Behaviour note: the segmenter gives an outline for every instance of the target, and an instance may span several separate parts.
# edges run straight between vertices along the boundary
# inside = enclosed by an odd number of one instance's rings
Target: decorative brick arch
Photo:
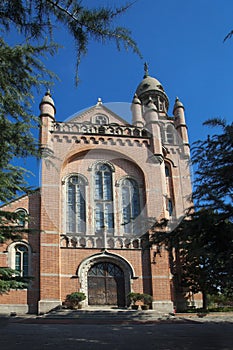
[[[84,293],[87,297],[84,304],[88,305],[88,272],[93,265],[100,262],[108,262],[116,265],[121,268],[124,273],[125,287],[125,305],[127,305],[127,296],[131,289],[131,280],[136,278],[134,270],[131,264],[125,259],[118,255],[114,254],[104,251],[103,253],[99,253],[91,256],[83,260],[79,266],[77,270],[77,276],[79,277],[80,287],[80,291]]]

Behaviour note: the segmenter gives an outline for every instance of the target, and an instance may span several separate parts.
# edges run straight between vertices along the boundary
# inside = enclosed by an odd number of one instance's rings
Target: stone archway
[[[127,305],[127,296],[131,289],[130,286],[132,278],[135,278],[135,273],[130,263],[120,256],[106,252],[96,254],[84,260],[80,265],[77,272],[81,286],[80,290],[85,293],[87,297],[85,301],[85,305],[113,305],[122,307]]]

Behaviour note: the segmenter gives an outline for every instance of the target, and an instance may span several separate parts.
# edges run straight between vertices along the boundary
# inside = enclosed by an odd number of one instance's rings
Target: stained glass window
[[[95,190],[94,194],[95,198],[94,197],[95,203],[95,215],[96,231],[101,231],[105,229],[108,232],[112,231],[114,227],[113,204],[113,200],[112,177],[112,170],[109,165],[102,163],[96,165],[94,174],[95,178]]]
[[[76,175],[70,177],[67,182],[67,211],[66,215],[67,219],[67,232],[72,233],[85,232],[86,228],[86,214],[85,191],[85,184],[83,179],[80,176]]]
[[[130,232],[134,231],[135,227],[134,226],[134,220],[136,219],[140,212],[140,203],[139,190],[138,185],[135,180],[126,178],[121,183],[122,206],[122,211],[124,230],[126,232]]]

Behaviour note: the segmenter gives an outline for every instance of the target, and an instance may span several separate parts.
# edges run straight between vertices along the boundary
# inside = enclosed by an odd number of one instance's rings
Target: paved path
[[[87,325],[81,324],[27,324],[12,322],[1,324],[0,329],[0,350],[68,350],[72,349],[83,350],[103,350],[107,349],[114,350],[213,350],[233,350],[233,323],[190,323],[182,324],[172,323],[168,324],[162,323],[129,325],[115,324],[103,325],[91,324]]]

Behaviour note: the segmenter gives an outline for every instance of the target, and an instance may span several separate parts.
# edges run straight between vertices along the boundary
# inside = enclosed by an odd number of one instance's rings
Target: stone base
[[[160,313],[170,313],[174,312],[174,307],[173,302],[172,302],[168,300],[169,301],[153,301],[152,304],[152,309]]]
[[[12,313],[16,313],[17,315],[21,314],[22,315],[28,313],[29,309],[28,305],[26,304],[0,304],[0,314],[7,314],[7,315]]]
[[[46,313],[50,311],[58,306],[62,305],[62,302],[59,300],[40,300],[38,303],[38,314]]]

